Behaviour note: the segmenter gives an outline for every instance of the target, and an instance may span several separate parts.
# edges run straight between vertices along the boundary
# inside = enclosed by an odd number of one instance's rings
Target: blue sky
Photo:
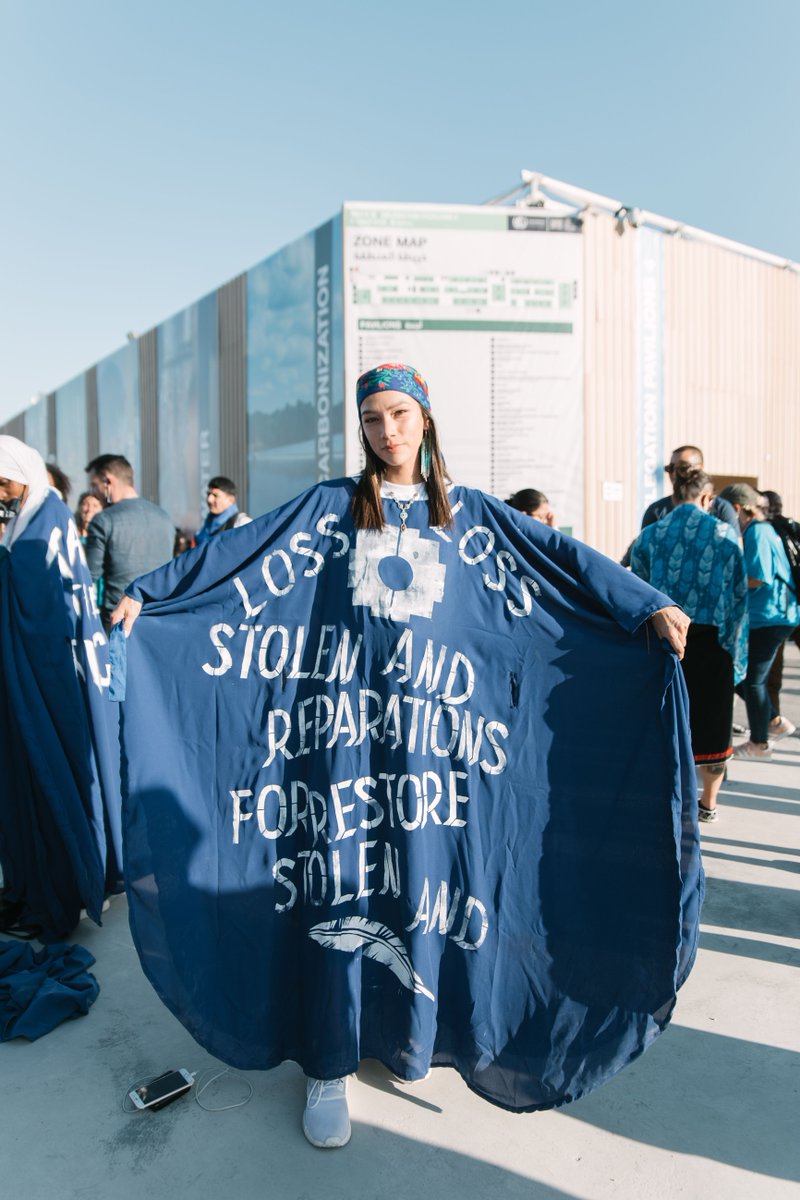
[[[800,42],[800,5],[794,0],[704,0],[616,5],[509,0],[501,5],[460,0],[278,4],[268,0],[139,0],[133,5],[110,0],[0,0],[0,331],[0,420],[22,409],[35,392],[48,392],[123,343],[127,330],[142,332],[333,214],[345,199],[478,203],[514,186],[523,166],[800,261],[797,46]]]

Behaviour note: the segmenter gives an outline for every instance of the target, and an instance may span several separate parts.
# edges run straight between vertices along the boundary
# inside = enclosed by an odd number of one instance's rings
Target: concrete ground
[[[771,763],[732,763],[721,799],[721,820],[702,831],[708,886],[698,963],[680,995],[673,1024],[646,1054],[596,1093],[560,1111],[511,1116],[472,1095],[452,1070],[437,1070],[420,1086],[400,1087],[379,1064],[365,1063],[350,1088],[353,1140],[345,1150],[322,1152],[307,1145],[299,1128],[305,1087],[299,1068],[286,1064],[270,1073],[249,1072],[254,1094],[246,1107],[217,1113],[203,1111],[190,1094],[159,1113],[124,1114],[121,1100],[133,1082],[174,1065],[198,1071],[215,1064],[159,1002],[140,970],[130,939],[124,898],[114,901],[101,930],[84,922],[77,939],[96,955],[101,994],[88,1016],[64,1025],[34,1044],[16,1040],[0,1047],[0,1195],[11,1200],[182,1200],[279,1198],[283,1200],[410,1200],[422,1197],[552,1200],[660,1200],[778,1200],[800,1196],[800,1021],[795,971],[800,965],[800,735],[778,742]],[[783,712],[800,727],[800,653],[788,653]],[[245,1090],[231,1077],[209,1088],[202,1101],[217,1105],[234,1102]]]

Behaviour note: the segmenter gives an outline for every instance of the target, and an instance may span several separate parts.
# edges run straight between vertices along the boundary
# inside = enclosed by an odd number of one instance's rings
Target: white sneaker
[[[797,727],[785,717],[781,716],[774,721],[771,721],[769,725],[769,738],[777,740],[789,736],[795,733]]]
[[[739,759],[764,760],[770,759],[772,755],[772,751],[768,744],[766,748],[751,741],[747,741],[738,745],[733,748],[733,757]]]
[[[415,1079],[405,1079],[392,1072],[392,1077],[395,1083],[404,1086],[413,1086],[428,1080],[433,1072],[430,1066],[424,1075]]]
[[[317,1148],[338,1148],[347,1144],[351,1136],[351,1128],[346,1094],[347,1084],[346,1078],[323,1080],[307,1077],[307,1102],[303,1117],[303,1132],[309,1142]]]

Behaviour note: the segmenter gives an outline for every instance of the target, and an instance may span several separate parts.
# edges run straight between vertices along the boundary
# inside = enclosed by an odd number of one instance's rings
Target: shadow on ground
[[[748,938],[739,938],[734,934],[724,934],[716,932],[700,932],[700,949],[768,962],[800,968],[800,950],[790,946]]]
[[[703,854],[704,861],[711,858],[723,859],[734,862],[748,864],[796,874],[800,873],[800,862],[790,859],[767,859],[710,849],[704,846]]]
[[[661,1037],[644,1057],[597,1093],[562,1111],[568,1116],[616,1134],[674,1152],[710,1159],[767,1176],[795,1181],[800,1180],[800,1157],[797,1152],[796,1120],[800,1059],[798,1054],[759,1043],[673,1026]]]
[[[795,938],[798,932],[798,895],[796,890],[720,878],[708,879],[706,897],[701,917],[702,924],[780,937]]]

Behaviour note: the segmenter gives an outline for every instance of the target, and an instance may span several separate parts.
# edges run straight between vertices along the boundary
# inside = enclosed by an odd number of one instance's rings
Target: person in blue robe
[[[304,1133],[318,1147],[342,1146],[350,1136],[345,1080],[365,1057],[377,1059],[403,1080],[423,1079],[431,1066],[452,1066],[478,1095],[513,1112],[548,1108],[579,1098],[638,1056],[666,1026],[695,954],[703,882],[685,688],[679,665],[689,619],[664,595],[589,548],[476,490],[448,483],[425,383],[411,367],[388,364],[362,375],[357,392],[366,465],[361,477],[322,483],[242,529],[225,533],[134,583],[114,615],[127,631],[127,686],[122,729],[127,774],[126,873],[133,935],[146,973],[162,999],[204,1047],[230,1065],[263,1069],[294,1059],[308,1076]]]
[[[2,924],[50,941],[61,941],[77,924],[83,908],[98,924],[106,892],[121,889],[121,825],[117,715],[107,696],[110,680],[108,645],[99,620],[91,577],[86,567],[75,523],[66,505],[49,486],[42,456],[16,438],[0,435],[0,499],[12,512],[0,545],[0,759],[3,765],[3,786],[0,790],[0,866],[4,882]]]

